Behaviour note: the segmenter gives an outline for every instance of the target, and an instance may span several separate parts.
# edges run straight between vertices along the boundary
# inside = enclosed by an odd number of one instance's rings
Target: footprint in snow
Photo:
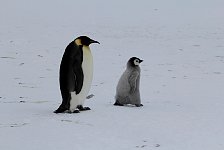
[[[87,96],[86,99],[90,99],[96,95],[93,94],[91,94]]]
[[[35,103],[37,104],[46,103],[50,101],[42,100],[43,101],[39,100],[40,101],[33,101],[29,103]]]
[[[60,121],[65,122],[72,122],[72,120],[61,119],[63,120]]]
[[[150,146],[150,148],[155,147],[157,148],[161,146],[160,144],[155,144],[151,145],[151,146],[147,144],[149,142],[146,140],[141,141],[143,142],[143,143],[135,147],[137,148],[141,149],[139,148],[143,149],[142,148],[148,149]]]
[[[0,128],[11,127],[11,128],[16,127],[21,127],[29,124],[27,123],[13,123],[9,124],[0,124]]]
[[[17,59],[15,57],[3,56],[4,57],[0,57],[0,58],[5,59]]]

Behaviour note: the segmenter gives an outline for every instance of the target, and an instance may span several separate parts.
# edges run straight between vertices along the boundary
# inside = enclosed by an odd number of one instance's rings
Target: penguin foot
[[[125,106],[117,101],[113,104],[116,106]]]
[[[70,110],[66,112],[70,114],[75,113],[80,113],[80,111],[76,109],[74,110]]]
[[[144,105],[142,104],[135,104],[136,107],[142,107]]]
[[[83,107],[82,105],[78,105],[77,108],[81,111],[92,110],[88,107]]]
[[[80,111],[78,110],[74,110],[73,113],[80,113]]]

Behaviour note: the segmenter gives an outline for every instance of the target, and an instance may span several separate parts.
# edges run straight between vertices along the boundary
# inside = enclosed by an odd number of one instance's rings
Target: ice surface
[[[63,149],[94,150],[133,150],[137,149],[158,150],[224,150],[224,122],[223,118],[224,110],[223,92],[224,86],[224,1],[218,0],[176,0],[164,1],[160,0],[122,1],[115,0],[111,1],[96,0],[88,1],[69,0],[65,1],[55,0],[23,0],[18,1],[10,0],[0,2],[0,66],[1,70],[0,99],[0,150],[59,150]],[[75,114],[54,114],[53,112],[59,105],[61,101],[58,80],[58,74],[61,58],[67,44],[79,35],[86,35],[100,42],[100,45],[90,45],[94,56],[94,78],[90,94],[95,94],[91,99],[87,99],[85,104],[93,110]],[[144,106],[140,108],[132,107],[117,107],[113,106],[116,85],[121,74],[124,70],[127,61],[131,56],[136,56],[145,60],[141,65],[141,95]]]

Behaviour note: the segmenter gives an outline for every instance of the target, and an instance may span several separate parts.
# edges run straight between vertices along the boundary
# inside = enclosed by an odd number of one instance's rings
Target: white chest
[[[83,58],[82,67],[84,75],[84,84],[83,84],[84,86],[86,81],[88,85],[90,81],[91,82],[92,82],[93,70],[93,58],[89,47],[87,46],[83,46]]]

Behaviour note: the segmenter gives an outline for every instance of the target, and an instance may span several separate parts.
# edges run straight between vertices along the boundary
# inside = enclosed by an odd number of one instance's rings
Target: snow
[[[1,70],[0,101],[0,150],[36,150],[43,149],[54,150],[61,149],[98,150],[102,149],[109,150],[133,150],[137,149],[156,150],[223,150],[224,122],[222,116],[224,112],[223,92],[224,86],[224,23],[223,10],[224,1],[218,0],[172,0],[168,1],[156,0],[129,1],[125,0],[121,1],[116,0],[110,1],[97,0],[89,1],[66,0],[68,1],[52,0],[43,1],[25,0],[16,1],[10,0],[1,2],[0,9],[0,66]],[[59,106],[61,99],[58,81],[59,67],[62,55],[67,44],[80,35],[87,35],[91,38],[100,42],[100,45],[91,45],[94,62],[94,77],[90,93],[96,95],[86,101],[85,105],[89,106],[92,110],[75,114],[54,114],[53,111]],[[120,76],[124,70],[128,59],[132,56],[136,56],[145,60],[141,65],[141,95],[144,106],[140,108],[134,107],[117,107],[113,106],[116,85]]]

